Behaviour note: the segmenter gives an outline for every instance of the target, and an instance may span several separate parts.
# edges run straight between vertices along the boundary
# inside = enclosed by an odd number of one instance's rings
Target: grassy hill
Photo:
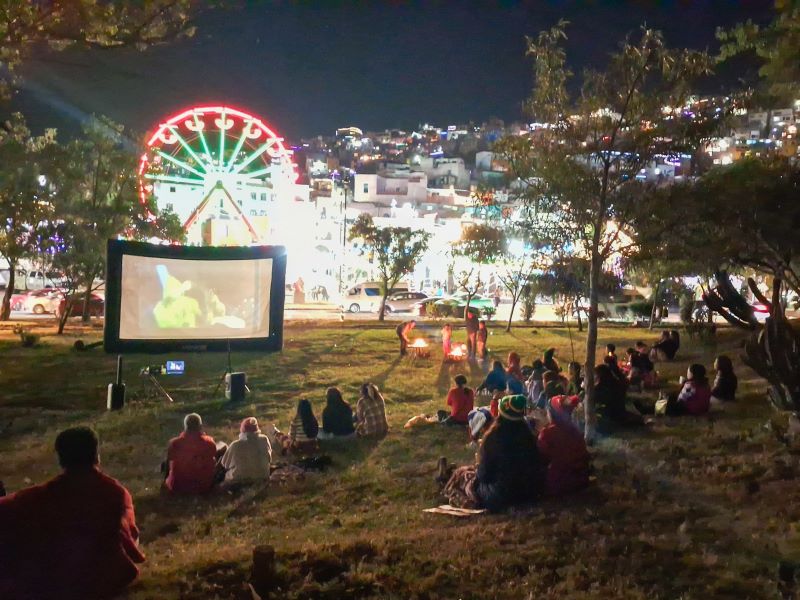
[[[74,339],[99,340],[100,329],[70,329],[63,339],[52,335],[50,325],[37,324],[44,336],[38,348],[22,348],[6,328],[0,336],[0,476],[9,491],[46,480],[58,471],[52,445],[57,431],[71,425],[89,424],[100,434],[102,467],[132,490],[147,560],[129,598],[250,598],[246,587],[253,546],[270,543],[277,550],[281,598],[770,598],[778,596],[777,561],[800,561],[800,459],[776,437],[769,420],[783,421],[764,401],[764,383],[738,362],[740,334],[723,329],[714,347],[684,340],[676,362],[658,366],[661,376],[675,389],[689,362],[702,362],[710,369],[715,354],[724,352],[736,358],[741,400],[709,418],[660,419],[651,427],[601,440],[591,449],[598,483],[584,493],[511,513],[460,520],[421,512],[440,503],[433,477],[439,455],[461,464],[473,460],[462,431],[435,426],[403,430],[407,418],[439,409],[454,375],[463,371],[476,386],[483,372],[464,364],[442,365],[439,345],[429,360],[398,359],[394,327],[363,323],[288,323],[283,354],[233,354],[233,369],[246,371],[253,392],[243,406],[230,407],[214,390],[226,364],[224,354],[202,354],[124,357],[129,406],[118,414],[105,412],[105,387],[113,378],[116,360],[98,349],[80,354],[70,348]],[[375,382],[386,395],[391,433],[383,440],[325,444],[335,466],[324,474],[308,474],[304,480],[235,496],[222,493],[203,498],[171,498],[161,495],[158,468],[169,439],[180,431],[184,413],[201,412],[209,435],[229,442],[235,438],[241,417],[252,415],[286,428],[299,398],[309,398],[319,416],[327,386],[338,385],[353,404],[361,382]],[[570,333],[578,360],[582,359],[583,335],[561,327],[491,329],[489,349],[501,359],[516,349],[526,362],[553,345],[562,364],[571,359]],[[139,368],[168,358],[186,359],[186,376],[159,379],[176,400],[170,405],[139,374]],[[638,339],[653,340],[658,334],[631,328],[603,328],[600,343],[615,341],[620,354]],[[434,338],[439,326],[422,327],[417,334]]]

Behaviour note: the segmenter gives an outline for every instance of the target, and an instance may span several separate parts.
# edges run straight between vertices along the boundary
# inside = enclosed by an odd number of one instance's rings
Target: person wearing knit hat
[[[548,406],[549,423],[538,435],[538,448],[543,459],[547,462],[546,485],[545,489],[548,495],[561,495],[585,488],[589,481],[589,468],[590,458],[582,432],[572,420],[573,413],[580,400],[577,396],[558,395],[552,398]]]
[[[536,438],[525,419],[526,399],[524,395],[504,396],[499,403],[498,412],[499,418],[495,419],[484,436],[478,452],[477,464],[456,469],[444,489],[444,495],[452,505],[470,508],[485,508],[491,511],[501,511],[511,506],[530,503],[539,497],[544,488],[543,467],[538,451]]]
[[[272,450],[269,438],[261,433],[257,419],[253,417],[247,417],[241,421],[239,438],[230,444],[221,461],[222,467],[226,469],[224,485],[229,487],[258,482],[267,482],[269,478]]]

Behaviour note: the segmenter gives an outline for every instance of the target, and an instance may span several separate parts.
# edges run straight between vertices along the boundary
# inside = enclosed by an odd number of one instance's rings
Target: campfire
[[[467,349],[466,345],[462,344],[456,344],[451,350],[447,358],[452,361],[461,361],[465,359],[467,355]]]
[[[428,358],[430,355],[430,351],[427,343],[424,339],[420,338],[416,338],[408,347],[410,352],[411,352],[412,356],[419,358]]]

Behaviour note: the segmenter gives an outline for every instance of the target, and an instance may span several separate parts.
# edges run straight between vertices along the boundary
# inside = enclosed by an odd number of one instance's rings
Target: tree
[[[568,68],[563,44],[566,38],[564,21],[540,34],[537,39],[528,39],[528,55],[533,58],[535,85],[525,108],[537,122],[547,123],[529,135],[502,142],[497,147],[523,185],[517,196],[523,203],[557,216],[553,222],[569,231],[576,253],[590,260],[586,373],[594,368],[597,341],[598,301],[602,269],[614,256],[637,249],[636,224],[656,208],[647,202],[653,184],[638,181],[637,175],[660,156],[671,157],[680,152],[690,152],[719,125],[725,113],[708,106],[693,114],[686,110],[692,81],[710,72],[711,60],[705,52],[669,49],[658,32],[646,29],[624,41],[603,70],[585,70],[578,95],[570,94],[572,74]],[[588,377],[584,404],[586,413],[586,438],[593,439],[595,416],[593,380]]]
[[[481,223],[467,226],[462,232],[461,238],[453,244],[451,252],[454,258],[459,257],[469,260],[470,265],[459,271],[456,277],[457,288],[467,293],[463,316],[467,320],[472,299],[480,292],[485,283],[482,279],[481,265],[492,263],[501,258],[507,251],[505,235],[499,228]]]
[[[83,291],[83,319],[88,320],[89,299],[105,269],[106,240],[122,236],[135,239],[157,238],[172,241],[181,241],[185,234],[175,214],[168,211],[160,214],[151,196],[143,203],[139,196],[137,181],[137,156],[126,148],[123,128],[106,119],[93,117],[84,127],[83,136],[66,146],[59,161],[58,179],[59,187],[55,203],[56,220],[47,239],[57,240],[52,266],[62,273],[66,281],[65,310],[60,314],[59,333],[61,333],[75,301],[74,292]]]
[[[15,274],[21,260],[34,254],[38,247],[37,228],[52,217],[52,203],[53,188],[46,176],[47,168],[51,161],[54,142],[52,132],[40,137],[31,137],[22,116],[18,113],[13,115],[7,130],[0,130],[0,213],[4,221],[0,231],[0,255],[8,262],[9,276],[0,309],[0,320],[8,320],[10,316],[10,300],[15,288]]]
[[[759,74],[763,81],[758,92],[759,100],[769,107],[780,101],[794,101],[800,88],[800,5],[794,0],[777,0],[776,5],[776,15],[772,22],[763,27],[755,24],[750,20],[729,30],[719,29],[716,34],[721,43],[718,59],[721,62],[742,54],[754,55],[759,63]]]
[[[197,0],[120,0],[105,2],[94,0],[54,0],[42,1],[20,0],[0,0],[0,69],[5,75],[0,81],[0,98],[8,98],[15,71],[36,45],[46,44],[57,50],[75,45],[104,49],[125,46],[144,47],[164,42],[180,36],[193,35],[194,29],[190,20],[203,4]]]
[[[395,287],[402,277],[412,273],[417,263],[427,249],[430,234],[422,231],[415,231],[406,227],[377,227],[369,214],[362,212],[351,227],[348,237],[349,241],[358,240],[362,241],[361,252],[369,254],[372,262],[374,262],[381,278],[382,296],[378,319],[384,321],[386,299],[391,290]]]

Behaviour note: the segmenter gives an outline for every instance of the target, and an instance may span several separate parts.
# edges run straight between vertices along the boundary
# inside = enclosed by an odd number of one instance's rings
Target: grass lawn
[[[721,329],[715,347],[684,340],[676,362],[658,366],[662,379],[676,382],[690,361],[710,366],[716,353],[736,356],[741,400],[711,418],[659,419],[653,427],[601,440],[592,449],[598,484],[573,498],[546,501],[525,511],[460,520],[421,512],[440,503],[433,474],[439,455],[461,464],[473,460],[463,432],[435,425],[404,431],[407,418],[439,409],[454,375],[465,371],[474,387],[483,375],[466,365],[441,365],[438,345],[430,360],[398,359],[394,324],[287,323],[283,354],[233,354],[233,369],[247,372],[252,392],[245,405],[231,408],[213,391],[226,364],[223,353],[124,357],[129,406],[119,413],[105,412],[105,388],[113,378],[116,360],[97,349],[80,354],[70,349],[74,339],[99,340],[101,330],[71,328],[62,339],[52,335],[50,325],[37,325],[45,334],[39,347],[23,349],[6,328],[0,336],[0,477],[10,492],[58,473],[52,445],[56,433],[68,425],[89,424],[100,433],[102,468],[132,490],[146,557],[140,580],[130,589],[129,598],[250,598],[245,586],[254,545],[271,543],[277,551],[282,598],[778,598],[777,562],[800,561],[800,460],[765,424],[782,421],[766,404],[763,382],[738,362],[741,334]],[[158,467],[169,439],[180,431],[184,413],[201,412],[209,435],[229,442],[235,438],[241,418],[251,415],[286,428],[298,398],[309,397],[319,417],[326,387],[337,384],[354,406],[359,385],[368,379],[378,385],[386,396],[391,432],[385,440],[324,445],[335,466],[325,474],[309,474],[304,481],[235,496],[221,494],[199,499],[162,497]],[[570,335],[564,327],[492,328],[488,347],[500,358],[517,349],[525,363],[551,345],[564,366],[570,358]],[[185,358],[186,376],[160,379],[176,401],[171,406],[137,375],[142,366],[168,358]],[[652,340],[659,334],[631,328],[603,328],[599,343],[615,341],[620,355],[638,339]],[[581,360],[584,335],[572,331],[576,356]],[[421,334],[439,333],[422,325]]]

